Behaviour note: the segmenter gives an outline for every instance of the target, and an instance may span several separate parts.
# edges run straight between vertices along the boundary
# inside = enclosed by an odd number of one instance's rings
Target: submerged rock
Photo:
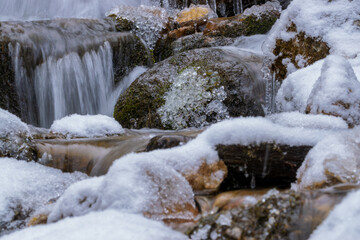
[[[261,104],[264,92],[264,85],[255,69],[260,70],[263,58],[254,54],[239,52],[228,51],[221,49],[198,49],[179,54],[158,64],[139,77],[119,98],[114,111],[114,117],[125,128],[141,128],[145,127],[167,129],[179,129],[189,127],[202,127],[230,117],[263,115]]]

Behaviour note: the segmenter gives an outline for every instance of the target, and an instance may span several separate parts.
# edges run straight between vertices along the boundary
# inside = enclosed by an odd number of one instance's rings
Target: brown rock
[[[181,27],[185,26],[194,25],[202,25],[206,24],[207,20],[217,15],[212,11],[212,9],[211,8],[205,5],[196,5],[198,6],[193,6],[180,12],[177,16],[176,21]]]

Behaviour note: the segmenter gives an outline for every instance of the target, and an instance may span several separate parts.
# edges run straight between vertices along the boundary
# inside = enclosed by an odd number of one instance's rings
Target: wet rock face
[[[252,93],[255,89],[264,87],[262,82],[257,80],[253,72],[246,64],[257,64],[251,60],[247,63],[245,59],[235,55],[231,57],[221,49],[198,49],[177,55],[159,63],[138,78],[118,100],[114,112],[114,117],[125,128],[140,128],[144,127],[166,129],[180,129],[188,127],[201,127],[230,117],[245,116],[255,116],[264,115],[261,106],[261,96]],[[262,62],[260,57],[258,62]]]
[[[146,148],[146,151],[151,151],[159,149],[165,149],[175,147],[184,144],[192,139],[194,139],[190,137],[177,135],[160,135],[162,136],[157,136],[151,139],[149,143]]]
[[[19,99],[17,95],[14,76],[15,76],[14,69],[12,65],[12,61],[9,52],[9,46],[8,48],[9,41],[0,41],[0,87],[1,91],[0,92],[0,108],[8,110],[19,117],[21,112],[19,104]]]

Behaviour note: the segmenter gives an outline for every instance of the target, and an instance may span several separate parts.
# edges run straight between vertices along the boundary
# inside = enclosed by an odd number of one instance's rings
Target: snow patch
[[[55,133],[59,133],[73,137],[97,137],[106,135],[121,134],[125,132],[119,123],[114,119],[110,117],[103,115],[84,115],[72,114],[74,115],[67,116],[59,120],[55,120],[51,126],[49,130]]]
[[[3,138],[8,136],[9,135],[20,134],[29,135],[30,129],[29,131],[28,125],[24,123],[16,116],[7,111],[0,108],[0,138]]]
[[[7,158],[0,158],[0,231],[3,224],[4,224],[11,228],[21,224],[21,220],[13,220],[14,214],[22,214],[25,216],[48,203],[50,200],[58,198],[65,190],[69,186],[73,183],[87,177],[85,174],[79,173],[63,173],[59,170],[43,166],[33,162],[28,162]]]
[[[19,240],[17,239],[28,240],[35,239],[42,240],[46,240],[50,239],[55,240],[61,240],[65,239],[70,240],[97,240],[101,239],[112,240],[116,240],[120,239],[125,240],[151,240],[155,239],[160,240],[183,240],[188,239],[186,236],[165,226],[163,223],[154,221],[146,218],[140,215],[131,214],[120,212],[113,210],[108,210],[104,211],[90,213],[84,216],[78,217],[67,218],[58,222],[53,224],[41,225],[25,229],[2,238],[4,240]]]
[[[360,207],[359,202],[360,196],[360,192],[358,189],[357,191],[349,194],[344,198],[342,202],[335,207],[329,215],[323,222],[312,234],[308,240],[324,240],[322,239],[331,240],[339,240],[337,239],[347,240],[360,239]]]

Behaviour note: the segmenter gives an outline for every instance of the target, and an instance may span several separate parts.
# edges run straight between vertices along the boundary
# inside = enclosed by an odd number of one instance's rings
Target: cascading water
[[[0,10],[0,21],[13,20],[38,20],[43,19],[66,18],[102,18],[105,16],[105,12],[116,6],[123,5],[137,6],[144,3],[146,5],[151,4],[149,0],[78,0],[2,0]]]
[[[67,20],[58,20],[34,22],[4,22],[1,26],[2,33],[0,37],[9,39],[9,49],[13,62],[17,92],[21,99],[22,118],[29,123],[48,128],[54,120],[73,113],[86,114],[96,114],[100,113],[109,115],[113,114],[110,108],[114,106],[116,100],[112,97],[112,93],[115,88],[113,66],[113,46],[121,47],[131,52],[134,45],[135,37],[129,33],[119,33],[113,31],[114,27],[111,23],[105,20],[92,20],[71,19]]]
[[[234,0],[233,3],[234,13],[235,15],[239,14],[243,12],[243,1],[241,0]]]

